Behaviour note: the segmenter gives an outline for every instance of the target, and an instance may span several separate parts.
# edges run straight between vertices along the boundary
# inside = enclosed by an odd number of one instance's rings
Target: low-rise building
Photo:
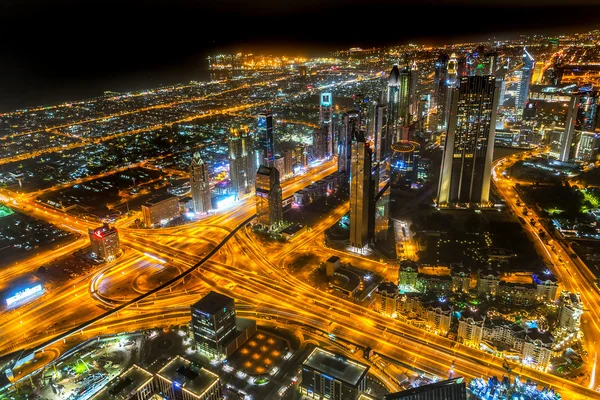
[[[315,347],[303,363],[301,369],[301,379],[298,385],[300,393],[305,396],[312,399],[355,400],[359,398],[361,392],[366,390],[366,379],[369,366],[361,364],[337,354]]]
[[[110,261],[117,257],[120,252],[120,241],[118,231],[115,227],[110,227],[106,222],[103,226],[95,229],[88,229],[88,234],[90,239],[91,251],[95,258],[106,261]]]
[[[120,374],[118,378],[111,380],[102,390],[92,397],[92,400],[150,400],[154,392],[154,378],[153,374],[134,364],[131,368]]]
[[[151,228],[157,225],[162,224],[171,220],[179,215],[179,199],[175,196],[167,195],[163,195],[150,200],[144,205],[142,205],[142,210],[143,222],[145,227]]]
[[[221,389],[219,376],[206,369],[196,365],[180,356],[177,356],[171,360],[156,374],[158,390],[163,397],[169,400],[219,400],[221,397]]]
[[[397,314],[398,303],[400,296],[398,286],[391,282],[382,282],[377,288],[375,294],[375,310],[386,316],[395,317]]]
[[[478,348],[480,347],[480,344],[483,337],[484,324],[486,317],[480,313],[472,311],[463,311],[458,321],[458,340],[462,342],[463,344]]]
[[[404,260],[400,262],[398,282],[398,286],[404,287],[409,286],[416,289],[417,284],[418,268],[418,264],[411,260]]]
[[[429,305],[427,313],[427,325],[428,329],[429,329],[437,334],[444,336],[447,334],[450,329],[451,322],[452,318],[452,312],[453,308],[447,301],[441,300],[437,300]]]

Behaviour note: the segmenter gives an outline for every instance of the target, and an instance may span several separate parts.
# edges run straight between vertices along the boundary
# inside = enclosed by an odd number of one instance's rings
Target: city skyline
[[[50,400],[224,400],[306,400],[327,398],[346,400],[426,399],[443,395],[454,400],[528,397],[533,400],[593,400],[600,391],[600,168],[600,30],[450,44],[415,43],[388,45],[390,39],[362,35],[377,47],[346,45],[336,30],[311,54],[270,54],[214,50],[205,59],[206,77],[177,76],[180,83],[131,91],[112,90],[100,96],[72,99],[0,113],[0,398],[44,398]],[[247,11],[235,1],[186,9],[187,0],[175,0],[170,9],[162,9],[158,0],[141,10],[188,10],[177,22],[202,11],[218,22],[218,16],[243,14],[282,31],[281,41],[297,30],[296,21],[317,8],[324,18],[335,3],[282,4],[264,1]],[[452,4],[453,10],[476,10],[493,21],[517,5],[492,2],[484,8],[466,0]],[[349,2],[337,15],[375,16],[387,2],[381,1],[361,14],[362,2]],[[193,47],[180,54],[197,54],[191,36],[178,44]],[[428,27],[451,13],[420,22]],[[104,69],[101,62],[76,79]],[[135,24],[122,28],[125,42]],[[403,5],[411,13],[419,8],[411,2]],[[320,52],[330,43],[338,43],[333,51]],[[144,52],[145,43],[126,57]]]

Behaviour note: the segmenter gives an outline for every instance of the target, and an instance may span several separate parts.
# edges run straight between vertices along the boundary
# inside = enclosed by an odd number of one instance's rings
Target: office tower
[[[433,85],[434,83],[433,105],[436,109],[435,120],[433,124],[434,129],[438,129],[445,130],[445,111],[447,103],[448,87],[448,66],[449,58],[446,53],[441,53],[438,58],[435,64],[434,77]]]
[[[529,86],[534,66],[534,60],[525,47],[523,50],[523,66],[520,70],[520,74],[519,78],[517,82],[517,96],[515,100],[515,110],[521,110],[524,108],[528,98],[529,90]]]
[[[373,130],[373,136],[375,155],[375,162],[381,163],[382,165],[388,161],[389,152],[389,148],[387,124],[387,104],[385,104],[385,98],[382,96],[381,100],[374,105]]]
[[[191,194],[192,194],[194,212],[199,213],[206,213],[212,209],[210,183],[208,175],[208,166],[201,158],[199,153],[195,151],[189,171],[190,175]]]
[[[235,194],[238,196],[249,193],[254,185],[255,174],[253,154],[253,147],[252,138],[247,127],[240,127],[240,129],[231,128],[228,145],[229,147],[230,177]]]
[[[325,133],[325,139],[326,143],[324,155],[319,158],[330,157],[333,153],[334,149],[333,148],[335,144],[333,140],[333,123],[332,118],[333,114],[332,111],[333,107],[332,100],[332,92],[323,92],[320,96],[320,111],[319,126]]]
[[[155,398],[169,400],[216,400],[221,399],[221,390],[220,379],[218,375],[178,355],[172,359],[162,368],[156,373],[157,387],[160,394]]]
[[[284,171],[283,175],[287,177],[293,175],[293,162],[292,151],[288,149],[287,149],[282,152],[284,163]]]
[[[106,385],[101,391],[91,397],[92,400],[152,400],[155,391],[154,384],[154,375],[135,364],[120,374],[117,378],[110,381]]]
[[[260,166],[257,172],[256,179],[256,210],[258,223],[268,230],[273,230],[278,228],[283,220],[282,213],[282,190],[280,184],[280,176],[278,170],[273,167]]]
[[[151,228],[157,225],[166,223],[179,215],[179,199],[175,196],[165,193],[165,194],[157,196],[149,200],[141,207],[142,211],[142,217],[145,228]]]
[[[582,90],[572,95],[568,107],[564,133],[561,138],[561,144],[559,160],[565,162],[574,160],[589,161],[593,161],[597,154],[595,141],[593,140],[600,129],[598,122],[599,94],[597,91],[585,90]]]
[[[489,203],[489,197],[492,162],[498,95],[494,76],[489,76],[461,77],[459,88],[453,90],[451,104],[451,116],[444,151],[438,191],[438,204],[442,205],[450,203],[474,203],[483,205]]]
[[[449,58],[446,53],[441,53],[438,57],[434,66],[434,78],[433,82],[434,90],[433,102],[434,106],[438,107],[442,104],[446,105],[445,104],[447,73],[449,72],[447,71]]]
[[[91,251],[94,257],[106,261],[114,260],[120,251],[120,242],[118,232],[115,227],[110,227],[106,222],[104,225],[95,229],[88,228],[88,234],[90,239]]]
[[[397,393],[384,396],[384,400],[467,400],[466,386],[464,378],[460,377],[409,389]]]
[[[418,173],[418,168],[420,153],[420,146],[417,142],[407,141],[400,141],[391,146],[392,153],[391,154],[390,171],[392,187],[398,187],[402,189],[410,189],[412,185],[417,183]]]
[[[543,80],[544,71],[545,63],[540,60],[534,64],[534,65],[531,82],[534,84],[541,84]]]
[[[481,71],[481,75],[494,75],[498,67],[498,52],[487,52],[483,57],[482,63],[477,65],[477,71]],[[481,68],[478,67],[481,65]]]
[[[374,208],[374,184],[372,176],[372,150],[362,137],[352,143],[352,149],[350,177],[350,246],[360,249],[364,248],[372,238],[370,230],[372,224],[374,226]]]
[[[410,84],[410,69],[405,67],[401,70],[395,64],[390,74],[388,82],[388,87],[387,106],[388,104],[387,116],[388,140],[392,143],[400,140],[404,131],[403,127],[407,126],[410,122],[409,106]]]
[[[219,357],[225,353],[225,349],[229,343],[237,335],[236,326],[236,317],[234,299],[212,291],[191,306],[192,319],[191,320],[193,337],[196,348],[214,357]]]
[[[446,131],[448,126],[450,114],[451,102],[451,93],[457,84],[458,74],[458,62],[455,53],[452,53],[447,63],[445,87],[445,93],[443,97],[444,104],[440,103],[438,106],[438,130]]]
[[[255,149],[256,155],[255,164],[256,170],[260,166],[272,167],[274,160],[274,146],[273,123],[273,115],[269,112],[263,112],[258,115],[257,120],[257,135],[255,143]]]
[[[560,138],[560,152],[558,159],[563,162],[568,162],[575,154],[577,146],[573,144],[575,133],[575,128],[580,98],[579,93],[571,96],[568,107],[564,130]]]
[[[359,113],[355,111],[348,111],[343,114],[340,126],[339,125],[338,144],[338,171],[350,174],[351,147],[353,141],[359,133],[360,119]]]
[[[301,394],[310,398],[338,400],[357,400],[361,392],[366,390],[366,379],[369,366],[361,364],[337,354],[316,347],[309,355],[302,364],[301,379],[299,383],[299,390]]]
[[[418,68],[415,60],[414,59],[410,69],[410,77],[409,100],[409,114],[414,117],[417,116],[418,118],[418,110],[419,96],[417,95],[418,81]]]
[[[359,131],[366,134],[367,130],[367,126],[369,125],[369,99],[362,94],[358,93],[353,95],[354,103],[354,109],[359,115]]]
[[[313,157],[316,159],[323,159],[327,157],[328,151],[328,145],[330,144],[327,139],[328,135],[327,131],[322,127],[314,130],[312,135],[313,143]]]

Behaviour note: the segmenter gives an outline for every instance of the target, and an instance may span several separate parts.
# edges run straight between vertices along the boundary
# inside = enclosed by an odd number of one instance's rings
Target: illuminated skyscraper
[[[387,121],[388,135],[388,140],[394,142],[401,139],[403,134],[408,131],[402,128],[410,124],[410,101],[411,73],[409,67],[404,67],[400,70],[396,64],[390,74],[388,82],[388,91],[387,102],[388,108],[387,113],[388,117]]]
[[[448,83],[448,64],[449,58],[446,53],[441,53],[438,58],[435,64],[434,79],[434,92],[432,102],[434,107],[436,107],[436,121],[433,122],[434,129],[441,129],[445,126],[444,121],[446,103],[446,98],[448,94],[447,81]]]
[[[115,227],[110,227],[106,222],[103,226],[95,229],[88,229],[88,234],[90,239],[91,251],[94,257],[105,261],[109,261],[115,258],[120,253],[120,242],[118,232]]]
[[[359,133],[360,117],[358,111],[349,111],[343,114],[340,126],[339,125],[338,142],[338,171],[350,174],[351,150],[352,143]]]
[[[242,127],[239,129],[232,128],[230,132],[228,144],[229,148],[230,176],[234,190],[237,196],[244,194],[249,193],[254,185],[255,173],[253,154],[253,147],[252,138],[247,127]]]
[[[387,136],[388,135],[387,124],[387,104],[385,104],[385,100],[382,95],[382,100],[374,105],[373,130],[373,136],[375,155],[375,161],[379,163],[387,162],[389,153],[389,144]]]
[[[418,110],[419,96],[417,95],[418,75],[418,68],[415,60],[414,59],[410,69],[410,81],[409,100],[410,104],[409,105],[409,114],[414,117],[414,116],[418,116]]]
[[[459,88],[452,91],[451,114],[444,151],[438,191],[438,204],[442,205],[450,203],[466,203],[487,204],[489,200],[490,182],[498,96],[498,90],[493,76],[472,76],[461,78]]]
[[[599,103],[599,91],[581,90],[572,95],[568,108],[565,123],[565,128],[560,140],[560,149],[559,160],[565,162],[575,160],[594,161],[599,149],[591,149],[586,145],[591,143],[588,136],[594,137],[600,130],[598,110],[600,106]],[[583,136],[587,140],[582,141]],[[593,143],[592,147],[597,147]]]
[[[372,176],[372,150],[362,136],[352,143],[351,171],[350,184],[350,246],[360,249],[364,248],[372,238],[372,234],[371,229],[374,229],[374,222],[375,212],[374,208],[375,188],[375,182]]]
[[[258,126],[256,144],[256,159],[255,164],[256,168],[262,165],[269,167],[272,167],[274,162],[274,146],[273,123],[273,115],[269,112],[259,113],[257,120],[257,128]]]
[[[323,127],[314,130],[312,135],[313,145],[312,144],[313,152],[313,157],[317,159],[322,159],[327,157],[328,151],[328,146],[329,144],[327,140],[328,136],[328,131]]]
[[[320,96],[320,115],[319,124],[320,128],[326,132],[326,144],[324,157],[330,157],[333,153],[334,149],[333,148],[335,144],[333,140],[333,134],[332,111],[332,92],[323,92]]]
[[[445,94],[438,100],[445,102],[438,104],[438,129],[443,131],[447,130],[450,113],[451,103],[451,96],[452,90],[456,87],[458,76],[458,62],[455,53],[452,53],[447,63],[446,78],[443,89],[445,89]]]
[[[201,158],[199,153],[195,151],[190,168],[190,181],[194,212],[199,213],[205,213],[212,209],[210,184],[208,174],[208,166]]]
[[[523,66],[520,71],[520,76],[517,82],[517,96],[515,100],[515,110],[521,110],[524,108],[528,98],[529,90],[529,86],[535,62],[533,58],[529,53],[525,47],[523,50]]]
[[[280,184],[280,176],[278,170],[274,167],[270,167],[260,166],[256,175],[256,210],[258,223],[267,229],[272,230],[276,229],[280,226],[283,219],[282,214],[282,190]]]

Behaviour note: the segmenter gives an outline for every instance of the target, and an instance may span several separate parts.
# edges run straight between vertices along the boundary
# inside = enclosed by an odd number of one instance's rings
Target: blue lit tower
[[[257,129],[256,152],[256,167],[262,166],[273,167],[274,165],[274,147],[273,124],[273,115],[269,112],[263,112],[258,115],[257,122],[258,131]]]
[[[531,77],[535,62],[533,58],[529,53],[525,47],[523,50],[523,66],[520,71],[520,76],[517,82],[517,96],[515,100],[515,110],[523,110],[528,99],[529,87]]]
[[[489,203],[489,197],[492,165],[493,148],[498,97],[498,90],[493,76],[470,76],[462,77],[458,88],[452,90],[451,113],[442,161],[442,165],[438,190],[438,204],[443,205],[460,203],[485,205]]]
[[[332,156],[334,151],[333,131],[332,116],[332,92],[323,92],[320,96],[320,115],[319,122],[320,128],[326,132],[326,151],[325,156],[328,157]]]

